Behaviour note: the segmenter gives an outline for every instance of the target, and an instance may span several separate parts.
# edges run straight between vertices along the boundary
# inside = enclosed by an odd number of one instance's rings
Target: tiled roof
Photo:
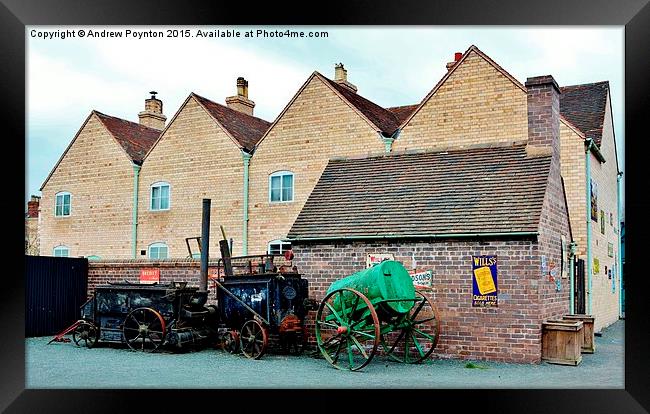
[[[390,136],[398,129],[400,122],[394,113],[376,104],[345,87],[319,74],[319,75],[335,89],[353,106],[360,112],[373,124],[382,132],[386,135]]]
[[[570,122],[574,125],[588,138],[593,139],[599,147],[601,143],[602,133],[606,108],[606,104],[609,87],[608,81],[579,85],[566,86],[561,88],[560,107],[561,114]]]
[[[526,157],[525,145],[518,144],[504,147],[480,148],[416,154],[391,155],[373,158],[330,161],[288,234],[289,239],[308,239],[358,237],[376,238],[402,236],[406,237],[493,233],[537,232],[545,193],[550,164],[550,156]]]
[[[409,105],[394,107],[385,108],[394,114],[397,118],[400,124],[406,120],[419,106],[421,104],[412,104],[414,105]]]
[[[206,109],[227,131],[243,147],[249,151],[251,151],[267,130],[270,127],[271,123],[260,118],[248,115],[195,94],[193,94],[197,99]]]
[[[107,115],[97,111],[94,112],[107,129],[115,138],[134,162],[141,163],[146,154],[156,141],[162,131],[119,118]]]

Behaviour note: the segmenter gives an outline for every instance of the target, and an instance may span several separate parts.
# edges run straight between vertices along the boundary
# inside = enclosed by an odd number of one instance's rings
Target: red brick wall
[[[441,336],[434,353],[437,357],[532,363],[539,363],[541,354],[541,322],[544,314],[551,310],[544,303],[548,294],[547,284],[541,277],[540,267],[539,244],[533,239],[494,240],[482,242],[474,240],[450,240],[432,242],[416,241],[375,242],[371,243],[362,242],[331,244],[294,244],[295,262],[301,274],[310,282],[310,296],[320,301],[328,287],[333,281],[363,269],[367,253],[391,253],[408,268],[412,267],[413,256],[418,269],[429,269],[433,271],[433,290],[431,295],[441,314]],[[471,255],[480,255],[496,254],[498,259],[499,308],[472,308],[472,274]]]

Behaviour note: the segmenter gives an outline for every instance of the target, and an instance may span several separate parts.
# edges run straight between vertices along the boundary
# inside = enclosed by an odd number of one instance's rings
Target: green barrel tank
[[[390,260],[386,260],[372,267],[353,274],[335,282],[328,289],[327,294],[333,291],[344,288],[351,288],[360,292],[366,296],[372,303],[376,303],[380,301],[399,299],[411,299],[411,301],[396,302],[386,302],[384,303],[398,313],[406,313],[411,309],[414,303],[415,295],[415,289],[411,278],[408,272],[400,262]]]

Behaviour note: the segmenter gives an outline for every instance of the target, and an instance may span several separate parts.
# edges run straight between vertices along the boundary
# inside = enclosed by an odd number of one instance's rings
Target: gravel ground
[[[302,388],[568,388],[624,388],[624,321],[619,321],[602,332],[602,337],[596,337],[596,353],[583,355],[582,363],[576,367],[549,364],[529,365],[472,361],[486,369],[466,368],[468,361],[454,360],[434,360],[418,365],[406,365],[392,362],[382,357],[375,357],[371,363],[359,372],[338,371],[323,360],[304,355],[300,356],[266,355],[260,360],[249,360],[241,356],[228,354],[222,351],[210,350],[181,354],[150,354],[103,346],[92,349],[78,348],[72,343],[54,343],[46,345],[51,337],[30,338],[26,340],[26,388],[40,389],[51,388]]]

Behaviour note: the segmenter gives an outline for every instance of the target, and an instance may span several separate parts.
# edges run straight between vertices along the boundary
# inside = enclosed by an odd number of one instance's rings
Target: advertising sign
[[[150,284],[159,283],[160,279],[160,270],[157,268],[143,268],[140,272],[140,284]]]
[[[482,256],[472,256],[472,267],[473,273],[472,282],[473,286],[472,307],[498,307],[498,300],[497,255],[484,255]]]
[[[591,219],[594,221],[598,221],[598,189],[597,185],[592,178],[591,180],[590,178],[591,194]]]
[[[378,253],[380,254],[368,254],[367,257],[366,267],[369,268],[383,261],[388,260],[395,260],[393,254],[384,254]]]
[[[414,286],[419,287],[425,287],[429,288],[432,287],[432,270],[426,270],[424,271],[413,271],[409,272],[410,275],[413,281]]]

